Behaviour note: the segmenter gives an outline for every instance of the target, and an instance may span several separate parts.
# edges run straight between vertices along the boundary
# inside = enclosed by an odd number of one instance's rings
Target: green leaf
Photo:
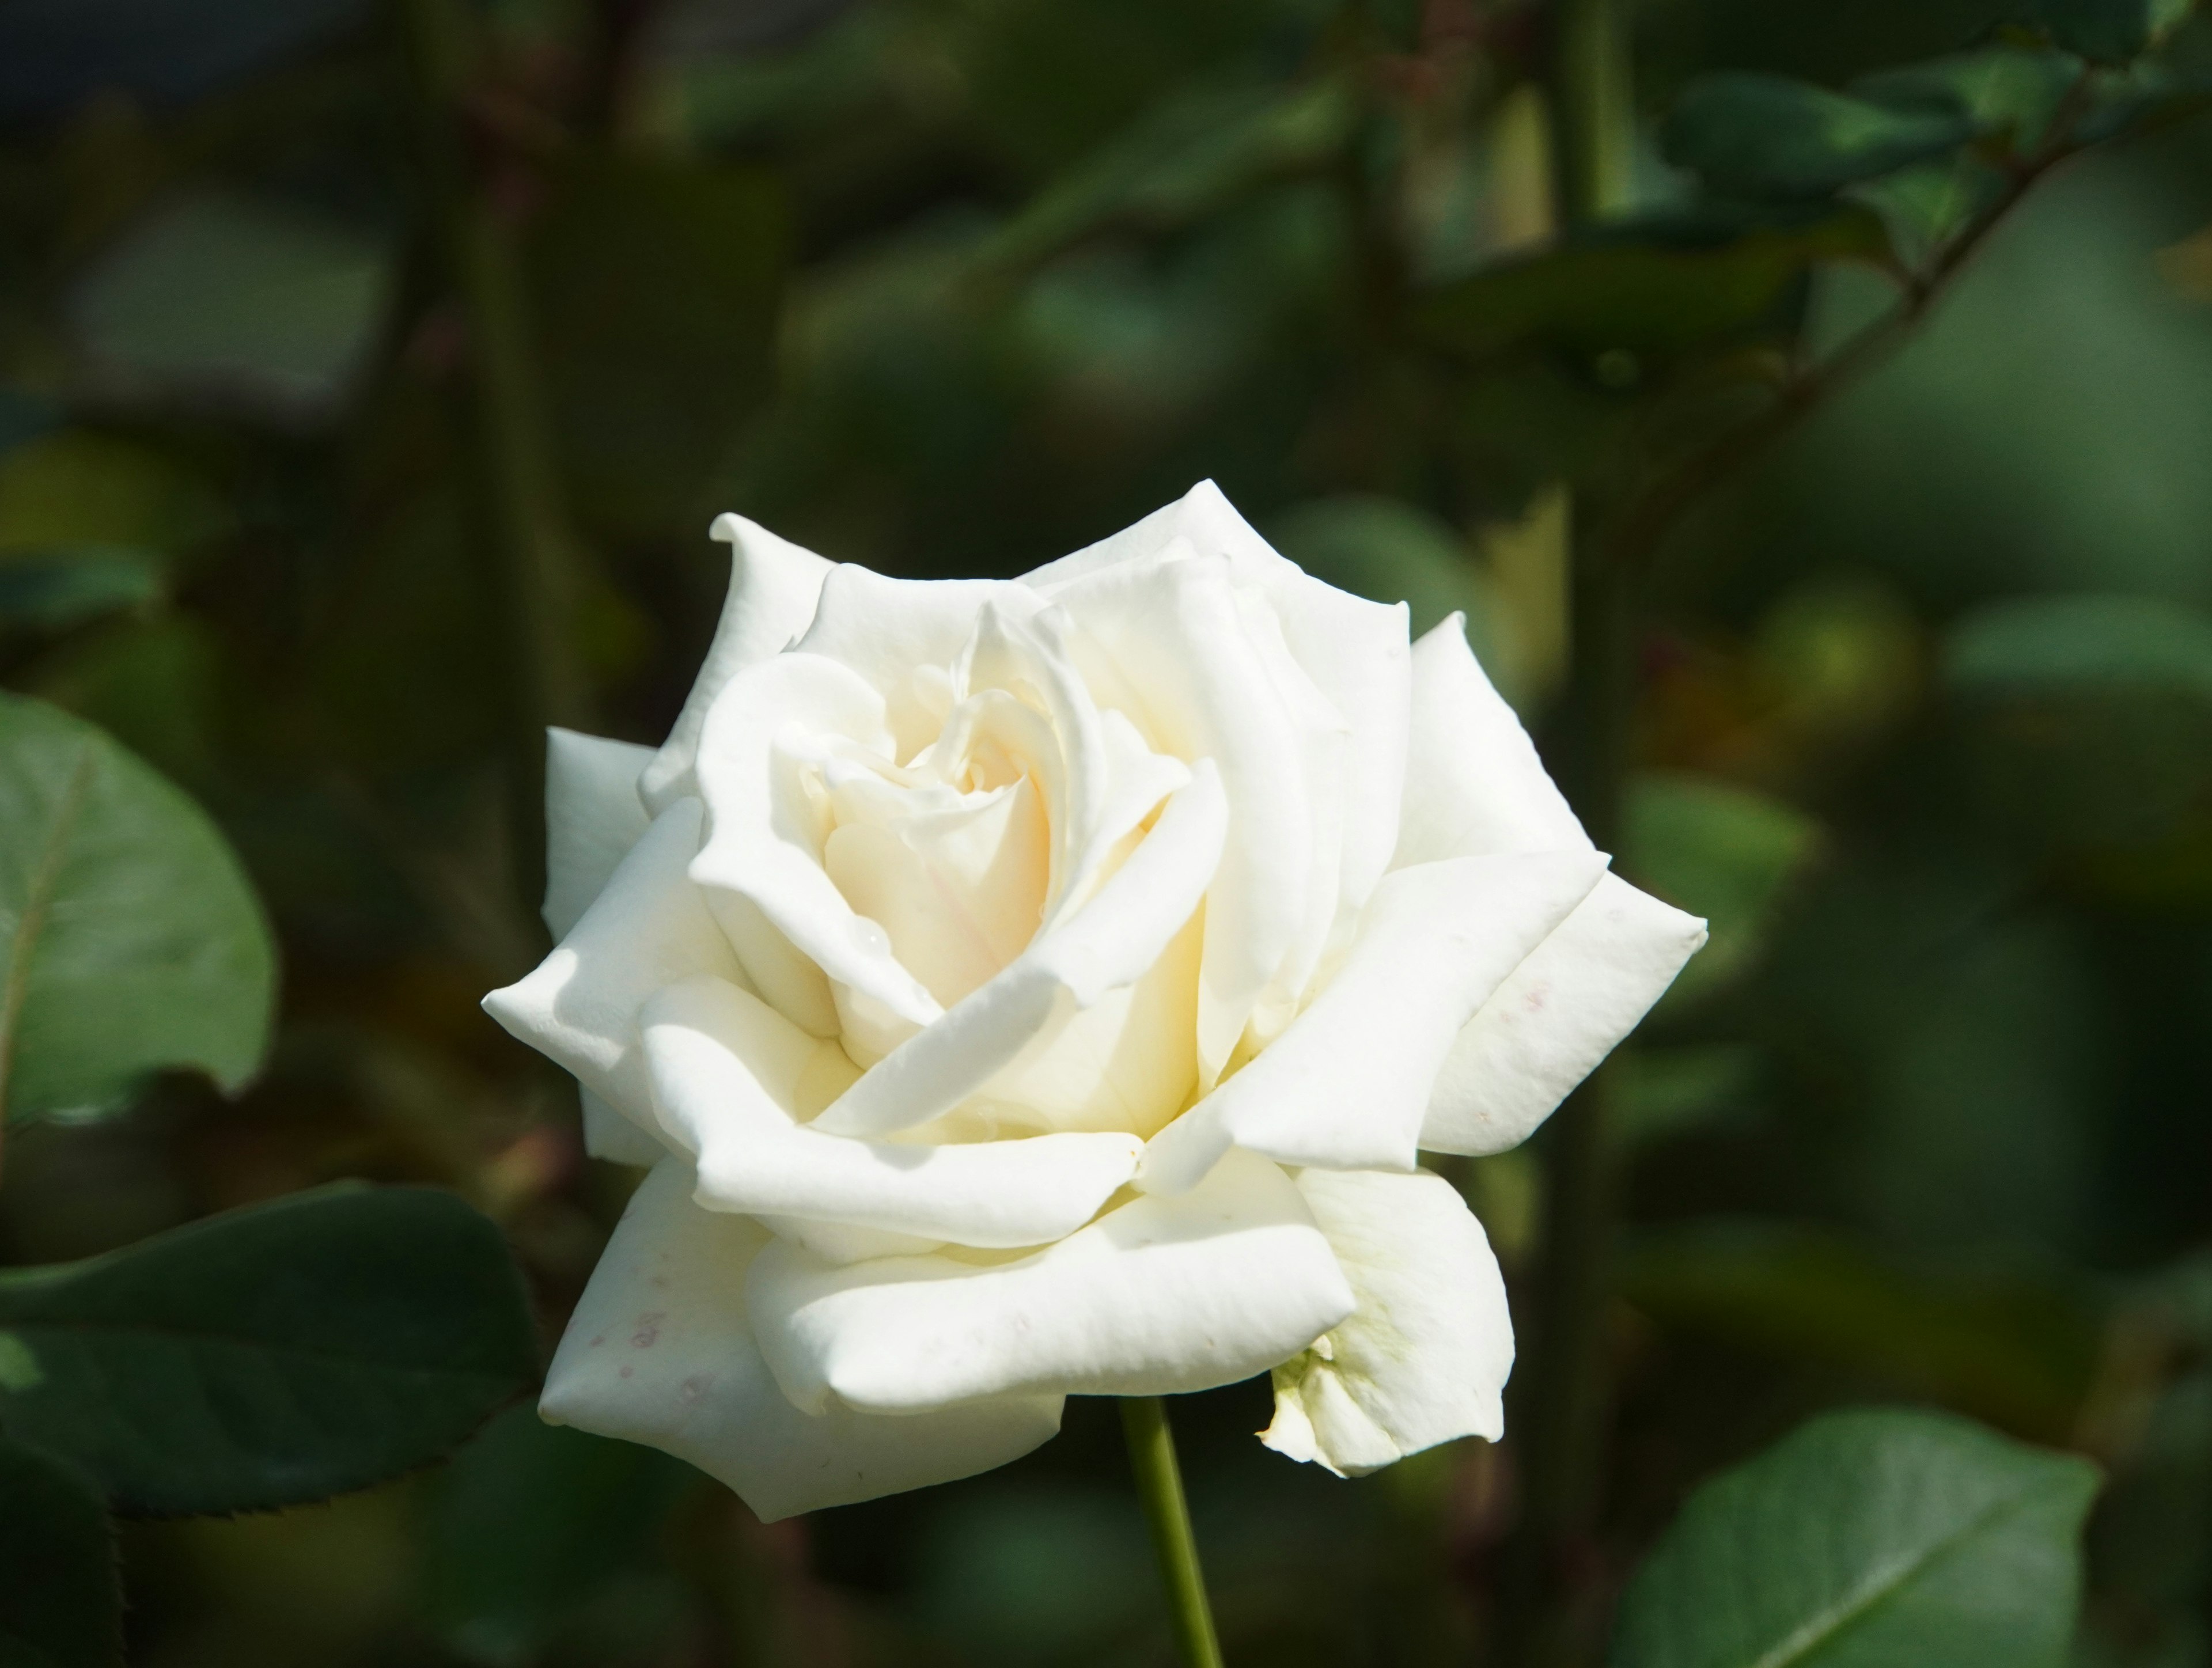
[[[1668,161],[1699,174],[1708,188],[1722,195],[1760,198],[1819,197],[1955,149],[1974,136],[1977,124],[1963,112],[1890,107],[1781,76],[1751,73],[1728,73],[1702,78],[1686,90],[1662,127],[1662,147]]]
[[[395,268],[389,242],[268,198],[231,191],[197,191],[169,201],[134,227],[93,266],[69,300],[70,322],[95,371],[125,391],[206,401],[284,421],[315,421],[333,414],[359,381],[389,302]]]
[[[1765,931],[1786,888],[1820,850],[1820,825],[1795,808],[1753,791],[1690,773],[1652,772],[1632,782],[1626,808],[1626,845],[1635,877],[1669,901],[1708,919],[1711,937],[1670,990],[1668,999],[1684,1003],[1727,983],[1753,965],[1763,946]]]
[[[240,1087],[258,1069],[268,1040],[275,972],[270,931],[243,872],[214,825],[190,798],[92,726],[39,702],[0,694],[0,1107],[9,1119],[100,1108],[121,1102],[152,1070],[197,1066],[228,1090]]]
[[[2014,599],[1989,605],[1966,618],[1953,633],[1946,647],[1944,670],[1948,685],[1960,693],[2159,691],[2212,701],[2212,615],[2150,596],[2080,594]]]
[[[2081,76],[2080,64],[2064,53],[2000,45],[1884,70],[1852,82],[1847,92],[1853,97],[1906,114],[1967,117],[1979,133],[2008,135],[2015,149],[2033,148]]]
[[[2099,1481],[2087,1461],[2027,1448],[1958,1418],[1906,1411],[1854,1410],[1814,1419],[1759,1457],[1700,1488],[1630,1583],[1609,1660],[1615,1668],[2057,1668],[2069,1645],[2081,1584],[2080,1527]]]
[[[64,629],[112,612],[142,607],[160,598],[164,588],[164,564],[156,555],[135,548],[96,544],[0,555],[0,625],[15,624],[47,631]]]
[[[1634,1307],[1663,1325],[1711,1337],[1737,1347],[1855,1375],[1893,1392],[1932,1399],[2022,1434],[2058,1440],[2074,1428],[2089,1394],[2105,1351],[2104,1316],[2075,1289],[2021,1277],[1912,1266],[1851,1235],[1802,1224],[1753,1221],[1708,1221],[1647,1231],[1634,1238],[1623,1260],[1623,1290]]]
[[[64,1461],[13,1441],[0,1443],[0,1668],[118,1668],[122,1661],[121,1599],[112,1527],[106,1504],[89,1481]]]
[[[2025,20],[2045,30],[2056,44],[2098,64],[2123,64],[2148,52],[2195,9],[2195,0],[2031,0]]]
[[[95,1477],[120,1511],[159,1514],[255,1511],[318,1500],[393,1477],[447,1454],[536,1375],[535,1334],[520,1276],[496,1228],[456,1197],[434,1190],[337,1186],[215,1216],[84,1263],[0,1274],[0,1429],[68,1456]]]
[[[1881,261],[1889,250],[1881,218],[1865,209],[1823,207],[1815,211],[1724,211],[1622,223],[1524,258],[1488,267],[1428,294],[1415,315],[1423,335],[1446,349],[1480,358],[1532,341],[1594,353],[1613,349],[1675,355],[1789,320],[1784,317],[1809,268],[1821,262],[1850,259]]]
[[[529,1660],[558,1633],[566,1619],[611,1582],[640,1571],[648,1563],[653,1536],[673,1507],[702,1480],[691,1466],[651,1449],[547,1424],[526,1405],[502,1414],[460,1453],[440,1480],[430,1516],[425,1551],[431,1617],[458,1649],[477,1659],[497,1662]]]

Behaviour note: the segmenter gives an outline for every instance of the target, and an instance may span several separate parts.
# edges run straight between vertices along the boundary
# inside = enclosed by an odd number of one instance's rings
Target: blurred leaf
[[[222,668],[220,646],[200,620],[173,610],[120,619],[69,640],[40,656],[20,675],[23,690],[92,723],[173,780],[196,792],[217,779],[216,703]]]
[[[1856,1668],[1885,1665],[2010,1665],[2012,1668],[2057,1668],[2069,1642],[2081,1579],[2078,1535],[2099,1478],[2087,1462],[2025,1448],[1961,1421],[1920,1413],[1866,1410],[1833,1414],[1812,1421],[1762,1455],[1700,1488],[1635,1575],[1625,1596],[1610,1659],[1616,1668]]]
[[[164,563],[151,553],[126,547],[93,545],[0,555],[0,625],[18,624],[45,631],[60,630],[106,614],[143,606],[159,598],[164,588]]]
[[[121,438],[77,428],[49,433],[0,454],[0,554],[47,551],[80,545],[108,545],[174,555],[185,554],[231,526],[234,513],[206,481],[156,450]]]
[[[1945,674],[1952,688],[1965,692],[2142,689],[2166,691],[2212,702],[2212,615],[2179,604],[2149,597],[2077,594],[2057,597],[2016,598],[1992,604],[1967,616],[1954,631],[1946,647]]]
[[[580,514],[603,534],[624,537],[676,531],[696,538],[713,507],[704,500],[714,470],[732,455],[739,427],[765,393],[788,237],[782,195],[770,175],[736,166],[579,153],[559,168],[550,209],[532,228],[526,252],[559,436]]]
[[[214,1216],[84,1263],[0,1274],[0,1330],[10,1368],[0,1382],[0,1428],[69,1456],[93,1473],[121,1511],[159,1514],[245,1512],[319,1500],[392,1477],[447,1454],[535,1375],[536,1337],[520,1276],[496,1228],[456,1197],[431,1190],[344,1185]]]
[[[2060,1441],[2072,1429],[2095,1381],[2103,1348],[2100,1316],[2072,1289],[2025,1279],[1940,1274],[1904,1264],[1846,1234],[1808,1225],[1739,1221],[1705,1222],[1644,1232],[1635,1240],[1624,1262],[1623,1289],[1630,1302],[1662,1324],[1860,1376],[1905,1394],[1932,1399],[2026,1435]]]
[[[1686,1003],[1744,973],[1760,954],[1765,931],[1787,884],[1818,852],[1822,832],[1817,822],[1794,808],[1748,789],[1684,773],[1646,773],[1632,782],[1626,810],[1627,868],[1636,879],[1679,907],[1708,919],[1711,937],[1663,999]]]
[[[1967,117],[1980,133],[2010,135],[2014,149],[2032,149],[2081,77],[2081,65],[2066,54],[2002,44],[1888,70],[1854,81],[1847,91],[1855,98],[1906,114]]]
[[[2058,45],[2097,63],[2118,65],[2137,58],[2158,43],[2195,9],[2196,0],[2031,0],[2025,11],[2026,20],[2045,29]]]
[[[497,1663],[526,1660],[557,1635],[568,1616],[606,1584],[642,1566],[653,1536],[678,1502],[702,1482],[694,1469],[655,1450],[547,1424],[525,1405],[500,1416],[457,1457],[440,1482],[425,1547],[431,1616],[453,1645],[474,1659]]]
[[[1350,88],[1329,78],[1299,86],[1201,89],[1175,96],[1056,179],[985,245],[978,263],[988,270],[1029,266],[1102,231],[1119,227],[1158,232],[1195,222],[1258,185],[1319,170],[1345,146],[1358,112]]]
[[[1592,236],[1486,269],[1430,293],[1419,306],[1416,321],[1425,337],[1444,349],[1481,357],[1529,339],[1595,353],[1616,349],[1666,354],[1684,352],[1774,321],[1814,264],[1839,259],[1883,260],[1888,245],[1880,217],[1860,207],[1753,215],[1730,212],[1620,223]]]
[[[258,1071],[267,1041],[276,968],[268,928],[247,881],[219,833],[191,799],[93,727],[36,701],[0,694],[0,1107],[9,1119],[110,1107],[128,1096],[148,1071],[173,1065],[203,1068],[225,1089],[236,1089]]]
[[[1719,195],[1764,198],[1817,197],[1950,151],[1973,137],[1977,124],[1964,112],[1897,107],[1832,92],[1808,83],[1762,73],[1724,73],[1692,82],[1662,126],[1662,146],[1668,161],[1698,174]]]
[[[7,1668],[118,1668],[123,1660],[122,1598],[117,1574],[113,1531],[106,1504],[88,1480],[69,1464],[15,1441],[0,1441],[0,1662]],[[7,1384],[5,1358],[0,1357],[0,1387]]]
[[[0,116],[16,120],[58,113],[100,92],[118,89],[170,102],[199,97],[332,33],[367,9],[362,0],[20,0],[0,9]]]
[[[204,402],[288,422],[312,422],[329,416],[345,401],[364,368],[389,302],[395,267],[389,241],[268,199],[226,191],[197,191],[167,202],[128,229],[81,279],[68,300],[70,320],[95,376],[125,396]]]
[[[1346,494],[1297,505],[1267,524],[1270,542],[1306,570],[1331,585],[1376,602],[1409,604],[1412,632],[1417,638],[1455,610],[1468,615],[1469,634],[1480,651],[1496,624],[1495,608],[1483,571],[1465,540],[1441,519],[1399,500],[1376,495]]]

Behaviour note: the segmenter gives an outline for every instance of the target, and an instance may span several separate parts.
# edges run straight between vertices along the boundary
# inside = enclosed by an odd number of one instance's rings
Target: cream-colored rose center
[[[981,989],[1031,944],[1068,876],[1060,872],[1081,832],[1054,828],[1065,810],[1069,766],[1052,722],[1024,689],[984,688],[953,700],[942,671],[915,679],[945,713],[936,735],[903,765],[850,748],[816,764],[810,788],[830,829],[822,846],[823,869],[855,913],[882,929],[897,961],[946,1009]],[[1201,922],[1196,916],[1146,977],[1056,1023],[933,1133],[957,1137],[1052,1130],[1125,1130],[1148,1137],[1184,1108],[1195,1082],[1195,1014]],[[872,1064],[902,1039],[863,1004],[840,998],[843,1046],[858,1064]],[[1130,826],[1087,877],[1086,891],[1103,883],[1144,837],[1156,812]],[[1105,714],[1117,757],[1163,764],[1120,713]]]

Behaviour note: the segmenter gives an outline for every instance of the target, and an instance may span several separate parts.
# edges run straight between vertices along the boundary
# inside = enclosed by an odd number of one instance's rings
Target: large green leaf
[[[239,1087],[258,1070],[267,1041],[275,973],[270,932],[246,878],[219,832],[191,800],[94,727],[38,702],[0,694],[0,1109],[10,1119],[118,1104],[155,1068],[200,1067],[227,1089]]]
[[[2081,1582],[2079,1533],[2099,1477],[2087,1461],[2028,1448],[1956,1417],[1893,1410],[1856,1410],[1816,1418],[1765,1453],[1699,1489],[1636,1574],[1626,1594],[1610,1660],[1615,1668],[2052,1668],[2064,1659]]]
[[[1965,112],[1922,108],[1899,108],[1834,93],[1808,83],[1766,74],[1727,72],[1693,82],[1667,118],[1661,138],[1668,161],[1698,173],[1710,188],[1723,195],[1761,198],[1816,197],[1954,149],[1975,135],[1977,123]]]
[[[112,1525],[106,1504],[90,1482],[66,1462],[15,1442],[0,1440],[0,1668],[116,1668],[122,1661],[121,1601]]]
[[[535,1374],[537,1344],[520,1277],[495,1227],[458,1198],[434,1190],[341,1186],[216,1216],[85,1263],[0,1274],[0,1429],[65,1454],[93,1473],[121,1510],[155,1513],[236,1512],[313,1501],[387,1478],[447,1453]]]

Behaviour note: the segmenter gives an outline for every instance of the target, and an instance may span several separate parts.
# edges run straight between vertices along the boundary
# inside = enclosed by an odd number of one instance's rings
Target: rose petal
[[[555,727],[548,729],[546,764],[547,884],[541,915],[556,941],[566,936],[606,883],[626,853],[643,834],[651,820],[637,792],[641,771],[655,756],[650,749]]]
[[[890,578],[854,564],[840,565],[823,587],[818,610],[796,649],[836,662],[855,672],[884,696],[885,720],[897,743],[896,762],[902,764],[933,738],[945,710],[938,703],[950,686],[916,680],[953,666],[973,634],[986,604],[994,604],[1008,619],[1024,620],[1043,607],[1043,600],[1016,582],[977,579],[918,581]]]
[[[814,1416],[799,1411],[782,1395],[752,1338],[745,1302],[745,1271],[771,1236],[750,1219],[701,1210],[691,1203],[690,1166],[673,1158],[659,1165],[639,1188],[592,1276],[549,1370],[539,1410],[549,1421],[658,1447],[697,1466],[732,1487],[763,1521],[971,1476],[1021,1457],[1057,1433],[1062,1399],[1056,1396],[1009,1398],[890,1420],[832,1405]]]
[[[1410,1171],[1434,1078],[1456,1035],[1484,1001],[1596,885],[1606,859],[1590,852],[1452,859],[1393,872],[1377,887],[1358,937],[1334,979],[1273,1044],[1151,1142],[1139,1170],[1139,1185],[1149,1192],[1176,1193],[1195,1184],[1234,1144],[1297,1165]]]
[[[1227,558],[1194,556],[1179,543],[1161,556],[1103,567],[1076,579],[1054,594],[1077,624],[1070,647],[1100,704],[1120,707],[1158,749],[1189,761],[1210,758],[1219,770],[1230,810],[1227,845],[1209,895],[1200,980],[1199,1052],[1202,1077],[1209,1084],[1228,1058],[1258,1002],[1292,950],[1306,914],[1313,866],[1316,812],[1304,771],[1304,741],[1247,630]]]
[[[1463,616],[1455,613],[1413,645],[1412,719],[1401,822],[1394,866],[1402,868],[1445,858],[1523,852],[1589,850],[1591,842],[1543,767],[1520,721],[1491,684],[1466,643]]]
[[[1113,991],[1135,984],[1160,960],[1194,912],[1219,861],[1228,814],[1219,779],[1208,761],[1199,763],[1189,783],[1170,798],[1145,840],[1081,910],[1038,937],[1015,961],[872,1067],[814,1125],[827,1133],[876,1137],[917,1125],[957,1106],[1071,1011],[1091,1007]]]
[[[657,1134],[637,1022],[640,1009],[659,988],[696,974],[710,974],[740,983],[744,978],[736,957],[686,870],[698,847],[703,813],[697,799],[678,800],[655,819],[571,931],[530,975],[483,998],[483,1007],[510,1033],[571,1072],[581,1083],[647,1132]]]
[[[1705,924],[1608,874],[1572,913],[1505,980],[1463,1028],[1443,1062],[1419,1136],[1422,1149],[1481,1155],[1507,1150],[1526,1138],[1573,1088],[1633,1028],[1707,937]]]
[[[883,929],[856,913],[823,868],[823,843],[828,830],[800,786],[788,747],[853,743],[888,760],[891,750],[881,694],[851,669],[812,653],[793,651],[757,665],[730,681],[708,716],[696,768],[709,816],[708,835],[691,869],[761,994],[781,1011],[815,1035],[836,1035],[839,1025],[827,980],[842,982],[912,1024],[926,1025],[943,1010],[895,956]]]
[[[657,1108],[671,1137],[697,1158],[697,1203],[710,1209],[826,1221],[982,1247],[1018,1247],[1055,1240],[1081,1227],[1132,1174],[1142,1142],[1127,1133],[1065,1134],[945,1146],[870,1144],[799,1125],[856,1074],[835,1046],[811,1039],[757,998],[722,980],[693,980],[665,990],[647,1006],[641,1022]]]
[[[1293,1459],[1317,1463],[1340,1475],[1359,1476],[1437,1443],[1474,1434],[1495,1442],[1504,1434],[1502,1391],[1514,1361],[1514,1341],[1502,1277],[1481,1227],[1450,1185],[1433,1175],[1306,1170],[1297,1185],[1351,1282],[1358,1307],[1314,1348],[1274,1370],[1275,1418],[1261,1441]]]
[[[1185,496],[1110,537],[1033,572],[1023,582],[1050,596],[1086,574],[1159,555],[1180,537],[1198,555],[1226,556],[1238,581],[1257,586],[1273,608],[1289,651],[1355,737],[1344,762],[1340,861],[1345,905],[1356,911],[1387,868],[1395,844],[1407,755],[1407,713],[1410,670],[1406,608],[1369,602],[1312,578],[1268,545],[1211,480],[1199,482]]]
[[[1284,1360],[1352,1312],[1352,1295],[1295,1187],[1278,1167],[1249,1154],[1220,1165],[1205,1186],[1178,1199],[1136,1198],[1040,1253],[995,1265],[932,1255],[832,1268],[781,1242],[757,1258],[747,1283],[763,1353],[795,1405],[904,1412],[1021,1392],[1153,1394],[1200,1390],[1237,1380]]]
[[[720,689],[738,672],[781,652],[805,630],[814,616],[824,581],[835,565],[738,515],[725,514],[715,519],[708,536],[732,546],[732,575],[714,640],[670,736],[640,779],[639,789],[648,808],[656,814],[678,798],[699,793],[693,767],[706,717]]]

